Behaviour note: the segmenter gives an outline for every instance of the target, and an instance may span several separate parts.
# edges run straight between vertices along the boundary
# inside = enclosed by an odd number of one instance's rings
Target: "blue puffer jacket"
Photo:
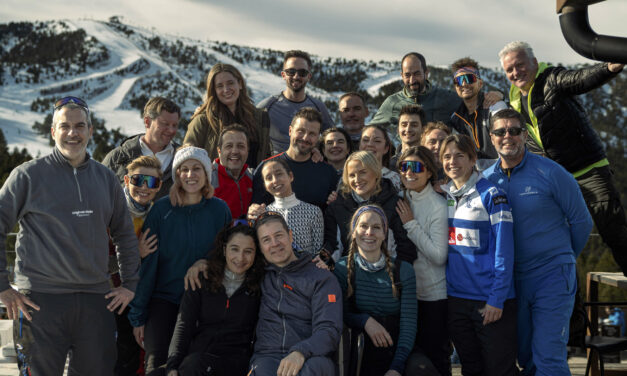
[[[304,254],[297,260],[282,268],[272,264],[268,264],[262,287],[262,296],[258,322],[256,330],[255,354],[287,354],[293,351],[299,351],[307,359],[313,356],[327,356],[337,349],[343,326],[342,317],[342,296],[339,284],[334,275],[327,270],[317,268],[308,254]]]
[[[157,233],[159,249],[142,260],[140,271],[140,279],[134,299],[130,305],[129,319],[132,325],[136,327],[144,325],[149,313],[147,309],[150,299],[154,297],[165,300],[178,305],[184,292],[184,285],[183,278],[187,270],[195,261],[207,256],[213,245],[216,234],[231,221],[231,213],[225,202],[217,198],[203,199],[198,204],[172,207],[168,195],[155,203],[144,222],[143,231],[150,229],[149,236]]]
[[[469,180],[457,191],[452,182],[442,187],[448,193],[449,241],[448,263],[446,271],[448,295],[468,299],[484,301],[491,306],[502,309],[504,301],[515,296],[513,280],[514,245],[512,213],[505,193],[477,172],[473,172]]]

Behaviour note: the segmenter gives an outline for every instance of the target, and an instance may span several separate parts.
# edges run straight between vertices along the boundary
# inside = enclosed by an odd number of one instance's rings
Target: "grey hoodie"
[[[139,260],[138,245],[121,187],[114,174],[109,169],[87,156],[86,161],[77,168],[72,167],[56,147],[50,155],[24,163],[13,170],[0,191],[0,244],[5,244],[7,235],[18,220],[20,227],[16,244],[15,282],[19,288],[45,293],[71,293],[75,292],[106,293],[109,288],[107,227],[117,248],[123,286],[134,292],[138,280]],[[0,253],[0,292],[10,287],[7,275],[5,253]]]

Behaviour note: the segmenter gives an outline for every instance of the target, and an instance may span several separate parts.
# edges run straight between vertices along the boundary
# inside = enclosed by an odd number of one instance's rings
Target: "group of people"
[[[348,372],[364,375],[451,375],[451,341],[460,357],[463,375],[516,375],[569,375],[566,347],[576,288],[575,259],[584,247],[594,221],[623,271],[627,271],[625,216],[602,145],[575,97],[608,81],[624,68],[620,64],[605,63],[572,71],[537,62],[529,44],[512,41],[498,55],[512,85],[507,103],[500,92],[483,92],[479,65],[468,57],[451,64],[454,91],[431,84],[424,56],[411,51],[401,59],[402,90],[387,98],[366,126],[369,110],[364,96],[349,92],[339,98],[340,127],[335,127],[323,103],[305,93],[313,63],[304,51],[287,51],[281,74],[287,89],[253,106],[242,75],[233,65],[216,63],[208,73],[205,100],[192,116],[182,146],[174,142],[182,110],[170,100],[158,96],[147,101],[143,115],[145,133],[127,138],[98,164],[86,151],[93,130],[86,101],[68,96],[55,103],[51,133],[56,145],[51,154],[15,168],[0,191],[0,244],[18,222],[14,290],[7,277],[4,255],[0,256],[0,298],[14,322],[14,337],[22,374],[61,374],[69,351],[71,374],[134,375],[140,370],[149,375],[335,375],[338,344],[348,327],[353,336],[364,333],[365,343],[359,364],[352,355]]]

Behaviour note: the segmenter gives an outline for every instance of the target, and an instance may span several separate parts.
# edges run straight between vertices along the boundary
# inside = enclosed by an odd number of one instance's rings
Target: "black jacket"
[[[484,93],[479,93],[476,110],[470,114],[466,106],[463,102],[461,104],[451,117],[451,125],[458,133],[468,135],[473,141],[477,150],[479,159],[497,159],[498,155],[491,141],[489,131],[490,109],[483,107]]]
[[[568,70],[562,67],[540,67],[541,71],[537,77],[531,90],[530,107],[532,111],[531,121],[537,123],[543,148],[539,148],[530,135],[528,137],[529,150],[537,154],[544,154],[566,168],[569,172],[573,173],[607,157],[603,145],[597,133],[592,127],[584,109],[574,96],[585,93],[601,86],[616,75],[608,70],[607,64],[598,64],[593,66],[575,70]],[[521,111],[521,96],[517,88],[513,87],[510,91],[510,101],[513,107]]]
[[[109,152],[102,161],[103,164],[114,172],[122,185],[124,181],[124,175],[127,173],[126,166],[135,159],[143,155],[141,150],[140,139],[144,134],[138,134],[124,139],[120,145]],[[162,179],[163,183],[161,188],[157,194],[155,200],[167,195],[173,182],[172,175],[172,159],[170,164],[165,171]],[[176,142],[172,142],[175,151],[179,146]]]
[[[324,223],[324,243],[323,248],[332,253],[338,248],[337,236],[339,228],[339,234],[343,249],[343,256],[348,255],[348,248],[350,244],[348,237],[350,229],[350,221],[355,211],[361,204],[356,202],[353,198],[351,194],[346,195],[339,193],[337,199],[328,206],[325,212]],[[383,208],[388,220],[390,230],[392,231],[396,245],[397,258],[412,264],[417,257],[417,250],[413,242],[410,241],[404,228],[401,219],[396,211],[396,207],[399,197],[391,182],[387,179],[381,179],[381,191],[366,201],[370,204],[378,204]]]
[[[242,286],[228,299],[223,288],[219,293],[211,293],[207,288],[207,281],[202,278],[202,287],[194,291],[190,290],[185,291],[182,300],[168,355],[167,370],[177,369],[187,355],[198,352],[209,353],[217,356],[226,357],[233,355],[251,355],[253,335],[258,315],[260,300],[260,294],[252,294],[246,287]]]

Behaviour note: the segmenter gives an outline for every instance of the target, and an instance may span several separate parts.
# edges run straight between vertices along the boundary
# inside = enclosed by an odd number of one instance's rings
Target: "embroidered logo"
[[[508,202],[507,197],[503,195],[493,196],[493,203],[496,205],[503,204],[507,204]]]
[[[93,210],[82,210],[78,211],[74,211],[70,213],[80,218],[90,216],[92,213],[93,215]]]
[[[532,186],[526,186],[524,192],[520,193],[520,196],[533,195],[538,194],[539,192],[531,187]]]
[[[329,294],[328,297],[328,301],[331,303],[335,303],[336,301],[336,295],[334,294]]]

